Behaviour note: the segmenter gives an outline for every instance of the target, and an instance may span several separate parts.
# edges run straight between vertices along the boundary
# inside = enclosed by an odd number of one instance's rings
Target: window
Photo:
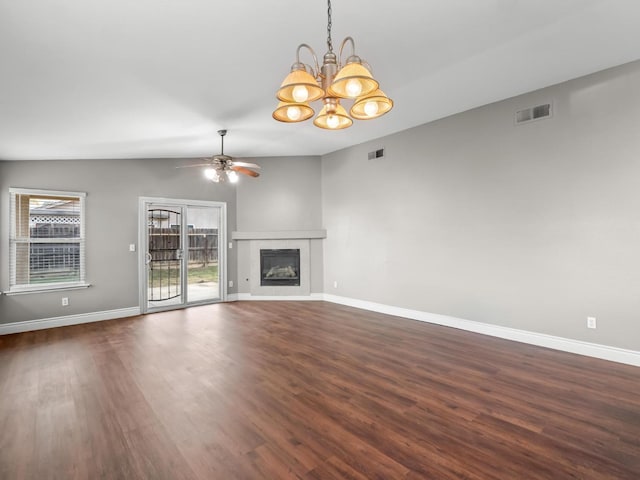
[[[10,289],[9,293],[29,292],[63,288],[86,287],[85,278],[85,224],[84,213],[85,193],[18,189],[11,188],[10,193]]]

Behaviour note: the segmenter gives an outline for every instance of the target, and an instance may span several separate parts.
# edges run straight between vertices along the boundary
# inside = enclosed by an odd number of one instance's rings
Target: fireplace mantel
[[[302,230],[280,231],[265,231],[255,232],[233,231],[231,235],[232,240],[270,240],[293,239],[322,239],[326,238],[326,230],[322,229],[323,230]]]

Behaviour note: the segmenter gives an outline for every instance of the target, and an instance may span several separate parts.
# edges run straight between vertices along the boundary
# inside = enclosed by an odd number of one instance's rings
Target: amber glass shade
[[[295,70],[289,73],[282,83],[276,95],[279,100],[291,103],[304,103],[314,101],[323,97],[325,93],[316,80],[311,74],[304,70]]]
[[[290,103],[281,101],[272,115],[273,118],[281,122],[292,123],[304,121],[310,118],[314,115],[314,110],[306,103]]]
[[[346,110],[339,103],[336,107],[331,107],[332,111],[328,111],[328,107],[325,105],[313,122],[316,126],[324,129],[335,130],[347,128],[352,125],[353,121],[347,114]]]
[[[354,119],[364,120],[377,118],[385,114],[393,108],[393,101],[389,98],[379,89],[366,96],[360,97],[355,101],[350,110],[350,114]]]
[[[337,73],[329,89],[332,94],[342,98],[355,98],[369,94],[378,88],[379,84],[372,76],[368,69],[360,63],[354,62],[346,65]]]

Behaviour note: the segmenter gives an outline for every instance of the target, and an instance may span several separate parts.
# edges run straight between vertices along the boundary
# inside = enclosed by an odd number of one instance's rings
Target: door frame
[[[226,247],[227,241],[227,206],[226,202],[196,200],[161,197],[139,197],[138,212],[138,283],[140,312],[144,313],[185,308],[197,305],[223,302],[227,300],[227,251]],[[188,298],[178,305],[149,309],[147,295],[147,273],[146,269],[147,237],[147,209],[150,204],[160,204],[164,206],[175,206],[181,208],[184,212],[182,223],[186,226],[186,211],[188,207],[212,207],[219,208],[218,245],[218,275],[220,294],[220,298],[209,301],[204,301],[193,303],[188,302]],[[187,288],[183,288],[181,293],[185,296]],[[184,232],[180,231],[182,236],[188,230],[183,227]],[[187,278],[183,278],[182,282],[184,287]],[[188,259],[188,252],[183,256]],[[183,277],[187,274],[183,270]]]

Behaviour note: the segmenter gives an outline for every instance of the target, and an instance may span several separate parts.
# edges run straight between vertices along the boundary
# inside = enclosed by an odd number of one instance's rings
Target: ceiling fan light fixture
[[[238,174],[233,170],[227,170],[226,173],[227,177],[231,184],[232,183],[237,183],[239,178]]]
[[[274,119],[282,122],[289,123],[301,122],[310,118],[315,114],[314,110],[306,103],[290,103],[281,101],[272,115]]]
[[[217,183],[218,181],[219,183],[219,177],[218,173],[216,169],[212,167],[209,167],[204,170],[204,175],[207,179]]]
[[[393,108],[393,101],[389,98],[379,89],[378,89],[368,95],[360,97],[355,101],[350,110],[350,115],[354,118],[360,120],[366,120],[378,118],[388,112]]]
[[[221,138],[221,153],[205,159],[206,163],[178,166],[176,168],[204,167],[201,172],[207,180],[216,183],[224,183],[228,181],[231,183],[237,183],[241,174],[255,178],[261,175],[253,169],[260,169],[260,166],[254,163],[242,161],[237,161],[230,156],[224,154],[224,140],[227,130],[219,130],[218,133]]]

